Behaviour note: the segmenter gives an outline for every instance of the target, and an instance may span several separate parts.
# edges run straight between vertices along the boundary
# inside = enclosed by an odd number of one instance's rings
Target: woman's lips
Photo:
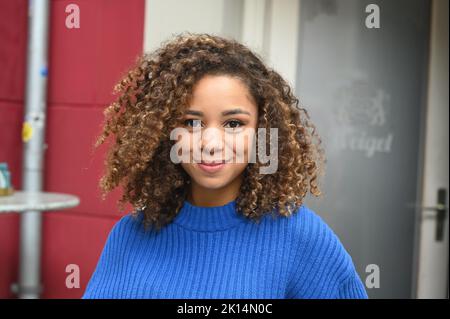
[[[198,163],[198,166],[204,171],[208,173],[214,173],[218,171],[224,167],[225,165],[225,161],[221,161],[219,162],[204,162]]]

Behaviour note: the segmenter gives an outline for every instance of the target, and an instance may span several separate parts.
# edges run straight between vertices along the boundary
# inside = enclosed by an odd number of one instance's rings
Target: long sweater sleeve
[[[115,268],[120,266],[120,261],[123,251],[121,247],[125,242],[126,238],[125,237],[127,224],[130,222],[130,216],[128,215],[121,218],[113,227],[109,233],[105,244],[102,250],[95,269],[90,279],[83,295],[81,299],[95,299],[101,296],[104,298],[108,298],[107,292],[107,288],[116,280],[115,275]]]
[[[368,295],[358,274],[355,272],[351,275],[344,281],[339,285],[338,298],[341,299],[368,299]]]
[[[365,288],[356,270],[351,257],[346,250],[336,234],[324,221],[322,218],[313,211],[305,206],[303,206],[300,212],[301,216],[294,225],[296,237],[293,243],[293,260],[291,272],[291,278],[288,288],[288,298],[337,299],[364,299],[368,298]]]

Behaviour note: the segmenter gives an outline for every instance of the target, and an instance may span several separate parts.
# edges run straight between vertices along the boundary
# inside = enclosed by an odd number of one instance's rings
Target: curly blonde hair
[[[278,170],[272,174],[259,174],[260,162],[249,163],[243,173],[244,177],[236,203],[236,209],[251,220],[259,220],[261,216],[275,210],[280,214],[287,217],[301,205],[308,192],[316,196],[322,195],[318,185],[318,177],[323,171],[324,158],[320,140],[306,110],[300,106],[289,85],[278,73],[264,64],[261,57],[242,44],[235,40],[205,33],[199,34],[184,32],[162,43],[161,47],[150,53],[145,53],[138,57],[135,64],[114,88],[114,93],[118,95],[115,101],[104,110],[105,120],[102,132],[95,142],[95,148],[104,143],[108,136],[113,135],[115,142],[108,150],[105,165],[106,171],[99,182],[103,201],[109,192],[121,184],[124,192],[118,203],[121,210],[128,201],[134,208],[133,215],[137,215],[139,209],[144,214],[143,223],[145,227],[152,226],[157,230],[170,223],[177,214],[187,196],[190,178],[181,166],[170,161],[170,150],[174,142],[170,138],[171,130],[182,125],[184,112],[189,108],[189,103],[195,83],[205,75],[227,75],[241,79],[257,102],[259,128],[278,128]]]

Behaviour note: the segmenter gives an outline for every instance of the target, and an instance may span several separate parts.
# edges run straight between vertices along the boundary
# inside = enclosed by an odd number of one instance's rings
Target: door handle
[[[436,224],[435,241],[443,241],[445,227],[445,221],[447,216],[447,212],[448,208],[446,204],[447,198],[447,192],[445,188],[439,188],[437,195],[437,202],[436,206],[432,207],[422,207],[422,210],[429,211],[433,211],[434,214],[425,215],[424,218],[432,218],[436,219]]]

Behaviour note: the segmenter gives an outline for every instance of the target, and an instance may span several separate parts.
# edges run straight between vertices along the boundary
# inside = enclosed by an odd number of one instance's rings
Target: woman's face
[[[212,189],[217,189],[225,187],[240,178],[249,161],[249,155],[255,153],[252,149],[256,132],[258,115],[258,108],[244,83],[236,78],[225,76],[217,76],[207,75],[197,82],[193,90],[193,95],[188,109],[183,120],[184,126],[188,133],[181,140],[190,152],[188,161],[183,160],[181,165],[191,178],[192,183],[201,188]],[[212,163],[225,162],[214,165],[207,165]]]

